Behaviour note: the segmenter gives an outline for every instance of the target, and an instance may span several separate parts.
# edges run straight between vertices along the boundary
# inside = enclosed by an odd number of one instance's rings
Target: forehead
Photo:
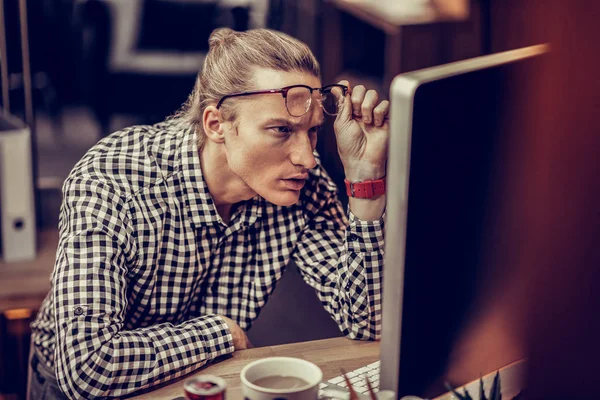
[[[298,71],[282,71],[260,68],[255,68],[252,81],[254,90],[276,89],[288,86],[301,84],[313,87],[320,87],[321,83],[319,78],[307,73]]]

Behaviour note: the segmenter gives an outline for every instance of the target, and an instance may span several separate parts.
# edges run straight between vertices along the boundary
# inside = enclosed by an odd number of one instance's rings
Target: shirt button
[[[76,307],[74,310],[74,314],[77,316],[83,315],[84,311],[82,307]]]
[[[349,238],[350,241],[355,242],[359,240],[359,236],[355,234],[351,234]]]

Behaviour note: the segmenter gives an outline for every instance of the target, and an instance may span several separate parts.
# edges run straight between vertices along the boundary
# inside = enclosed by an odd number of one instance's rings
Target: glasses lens
[[[321,102],[324,110],[326,114],[333,116],[337,115],[343,103],[344,99],[342,88],[338,87],[332,87],[324,90],[322,94],[322,98]]]
[[[286,98],[286,106],[288,111],[291,116],[295,116],[297,117],[302,116],[307,113],[310,107],[311,103],[311,92],[308,88],[304,87],[295,87],[288,90]]]

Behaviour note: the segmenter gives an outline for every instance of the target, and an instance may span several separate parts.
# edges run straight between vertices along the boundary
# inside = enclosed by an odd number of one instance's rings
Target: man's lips
[[[308,174],[306,171],[305,173],[291,176],[283,179],[300,179],[304,180],[308,179]]]
[[[282,180],[286,186],[290,189],[295,190],[301,190],[304,186],[308,177],[308,173],[303,173],[305,174],[301,174],[295,175],[291,177],[282,179]]]

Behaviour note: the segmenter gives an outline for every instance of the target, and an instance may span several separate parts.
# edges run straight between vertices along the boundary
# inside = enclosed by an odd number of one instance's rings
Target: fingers
[[[362,104],[365,98],[366,93],[366,89],[362,84],[352,88],[351,94],[352,110],[354,117],[362,117]]]
[[[235,350],[243,350],[248,348],[249,341],[245,333],[239,326],[237,323],[227,317],[221,316],[221,317],[225,322],[232,336],[233,344]]]
[[[387,116],[389,112],[389,101],[385,100],[375,107],[373,111],[374,123],[377,126],[382,126],[384,123]]]
[[[374,109],[377,104],[379,98],[378,93],[374,90],[368,90],[365,95],[364,99],[361,106],[361,110],[362,118],[364,123],[369,124],[374,120],[374,112],[373,114]]]
[[[351,91],[348,80],[343,80],[338,83],[344,85],[348,87],[348,92],[347,90],[346,96],[343,101],[339,101],[342,103],[342,107],[340,110],[336,119],[336,123],[344,123],[348,121],[352,118],[352,113],[351,100],[350,95]],[[340,94],[341,96],[341,91]]]
[[[342,96],[342,89],[337,87],[336,87],[332,89],[332,92],[339,100]],[[343,85],[349,88],[349,82],[346,80],[342,80],[338,82],[339,85]]]
[[[348,86],[348,93],[344,102],[344,106],[337,117],[345,121],[353,118],[360,119],[366,124],[373,124],[376,126],[382,126],[386,121],[389,110],[389,101],[386,100],[379,102],[379,95],[376,90],[367,90],[362,84],[352,88],[347,80],[343,80],[338,83]],[[332,92],[336,90],[335,88]]]

